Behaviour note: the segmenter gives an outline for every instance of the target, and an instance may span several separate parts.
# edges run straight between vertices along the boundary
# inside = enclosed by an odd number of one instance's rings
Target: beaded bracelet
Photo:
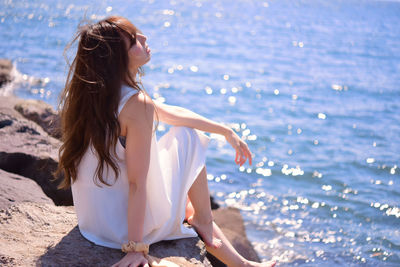
[[[129,243],[125,244],[123,244],[121,250],[126,253],[134,251],[135,252],[142,252],[146,255],[148,254],[149,250],[149,245],[147,244],[133,241],[129,241]]]

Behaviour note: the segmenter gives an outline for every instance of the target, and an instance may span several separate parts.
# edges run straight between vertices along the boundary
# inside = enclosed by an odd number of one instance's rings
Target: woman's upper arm
[[[158,119],[162,122],[169,124],[174,124],[174,122],[176,122],[178,118],[176,113],[179,112],[179,107],[165,104],[164,103],[160,103],[156,101],[154,101],[156,106],[156,110],[158,117]]]
[[[129,182],[137,185],[138,186],[145,185],[148,170],[150,161],[151,142],[153,131],[153,120],[154,108],[148,96],[140,93],[130,98],[129,100],[124,108],[121,118],[126,129],[126,141],[125,156],[127,172]]]

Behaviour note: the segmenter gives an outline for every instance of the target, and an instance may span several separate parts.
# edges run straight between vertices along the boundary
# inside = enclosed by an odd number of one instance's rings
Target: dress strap
[[[120,113],[124,106],[131,96],[132,96],[139,92],[138,90],[131,87],[125,86],[124,84],[121,89],[121,98],[119,104],[118,110],[118,114]]]

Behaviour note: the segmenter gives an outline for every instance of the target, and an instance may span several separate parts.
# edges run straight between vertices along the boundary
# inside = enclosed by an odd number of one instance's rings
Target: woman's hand
[[[252,165],[252,156],[247,144],[231,129],[228,132],[225,136],[226,139],[236,151],[235,163],[241,166],[245,163],[247,159],[249,160],[249,164]]]
[[[118,262],[111,266],[114,267],[137,267],[141,266],[145,267],[149,267],[148,261],[147,260],[142,252],[129,252]]]

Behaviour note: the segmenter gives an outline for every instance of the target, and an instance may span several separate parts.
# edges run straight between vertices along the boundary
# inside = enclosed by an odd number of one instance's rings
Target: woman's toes
[[[262,265],[259,266],[268,267],[274,267],[276,265],[276,261],[272,260],[271,261],[263,262]]]

